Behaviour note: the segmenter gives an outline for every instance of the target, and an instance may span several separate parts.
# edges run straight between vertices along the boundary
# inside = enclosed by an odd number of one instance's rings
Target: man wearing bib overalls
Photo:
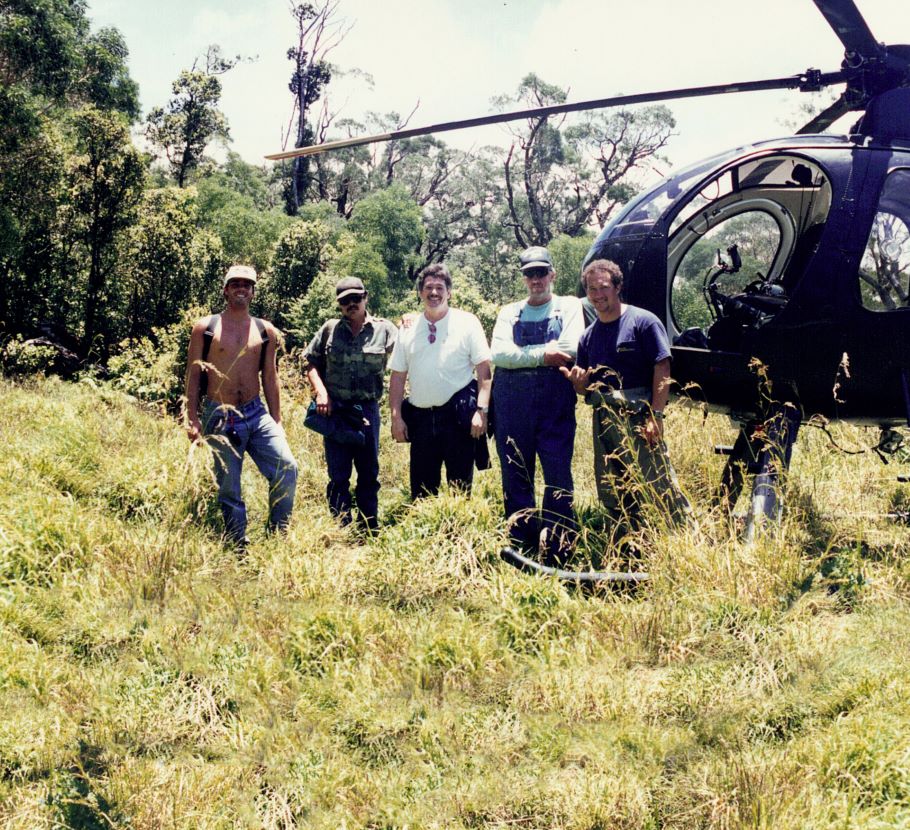
[[[571,470],[576,425],[574,388],[559,370],[574,363],[578,341],[584,327],[582,305],[578,298],[553,295],[552,290],[555,273],[549,251],[542,247],[527,248],[519,258],[529,297],[505,306],[498,315],[491,340],[492,361],[496,369],[493,387],[493,406],[496,443],[501,465],[505,511],[510,527],[511,544],[526,551],[543,553],[546,564],[557,564],[564,561],[574,541],[577,529],[573,508],[573,482]],[[541,514],[536,511],[534,487],[536,460],[539,456],[544,482],[544,493]]]

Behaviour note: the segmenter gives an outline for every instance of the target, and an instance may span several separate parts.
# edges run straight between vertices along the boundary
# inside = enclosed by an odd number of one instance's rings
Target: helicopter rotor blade
[[[835,101],[797,131],[797,135],[820,133],[847,112],[854,108],[849,103],[847,94],[845,92]]]
[[[580,111],[696,97],[779,89],[810,88],[815,89],[832,84],[844,82],[847,78],[844,72],[821,73],[810,69],[810,73],[780,78],[627,95],[495,114],[366,136],[361,136],[288,150],[265,156],[272,161],[319,154],[331,150],[493,124]]]
[[[861,58],[870,58],[880,55],[883,51],[881,44],[876,40],[861,14],[852,0],[812,0],[844,46],[849,62],[852,53]]]

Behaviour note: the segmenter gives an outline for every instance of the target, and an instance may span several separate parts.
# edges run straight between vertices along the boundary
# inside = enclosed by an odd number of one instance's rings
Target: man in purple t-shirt
[[[636,528],[641,522],[641,509],[644,504],[652,504],[671,524],[679,524],[691,508],[679,488],[663,442],[663,418],[669,395],[671,351],[666,331],[660,320],[649,311],[621,302],[623,274],[618,265],[610,260],[598,259],[588,264],[581,275],[587,296],[597,314],[597,319],[580,337],[575,367],[561,370],[594,409],[593,425],[596,484],[599,498],[618,527]]]

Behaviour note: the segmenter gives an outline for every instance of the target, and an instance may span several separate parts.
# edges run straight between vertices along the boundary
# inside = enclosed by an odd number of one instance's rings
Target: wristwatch
[[[489,407],[487,406],[477,406],[477,410],[485,415],[487,415],[489,411]]]

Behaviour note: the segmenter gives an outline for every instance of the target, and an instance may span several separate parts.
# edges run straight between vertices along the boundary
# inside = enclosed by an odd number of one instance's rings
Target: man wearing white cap
[[[247,515],[241,492],[241,476],[244,454],[248,453],[269,483],[269,530],[284,530],[289,523],[296,491],[297,465],[289,447],[281,421],[280,396],[276,357],[279,333],[271,323],[251,316],[248,308],[254,295],[258,275],[252,267],[234,264],[225,274],[223,286],[226,307],[221,314],[199,319],[194,325],[189,346],[186,382],[187,432],[191,441],[196,442],[204,437],[213,449],[219,501],[228,539],[242,549],[246,546]],[[199,413],[200,401],[203,405],[201,420]]]

